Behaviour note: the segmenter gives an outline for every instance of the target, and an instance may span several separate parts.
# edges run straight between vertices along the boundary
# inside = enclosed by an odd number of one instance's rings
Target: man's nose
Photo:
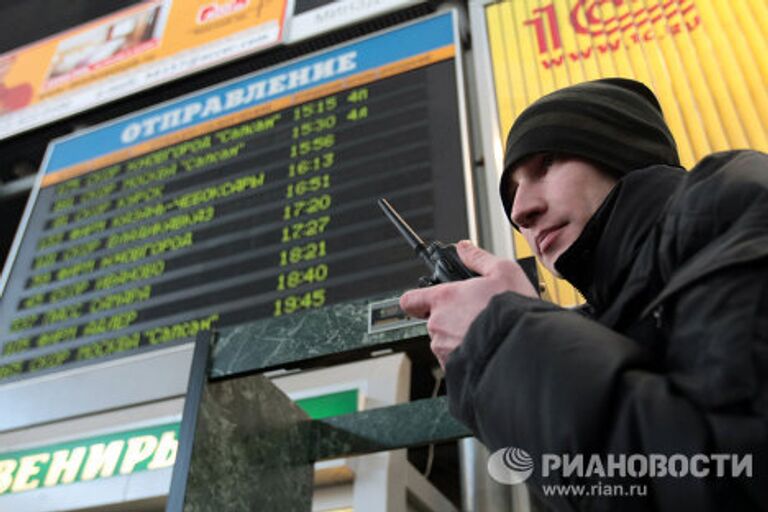
[[[540,195],[536,191],[531,188],[520,186],[516,192],[510,215],[512,221],[518,226],[522,228],[530,228],[536,221],[546,210],[546,203]]]

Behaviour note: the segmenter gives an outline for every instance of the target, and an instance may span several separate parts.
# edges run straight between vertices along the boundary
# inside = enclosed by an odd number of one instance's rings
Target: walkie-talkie
[[[423,287],[443,283],[467,279],[480,275],[470,270],[462,263],[454,246],[444,244],[439,241],[433,241],[428,244],[407,224],[386,199],[380,198],[378,203],[384,213],[418,255],[427,265],[432,273],[432,277],[421,277],[418,284]]]

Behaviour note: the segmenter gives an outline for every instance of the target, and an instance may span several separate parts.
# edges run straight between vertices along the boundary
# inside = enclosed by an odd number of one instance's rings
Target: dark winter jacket
[[[448,395],[452,412],[492,451],[510,446],[524,449],[538,462],[543,454],[753,454],[753,476],[737,478],[660,478],[628,479],[622,483],[649,485],[645,498],[576,498],[548,500],[554,508],[588,510],[768,510],[768,156],[750,150],[710,155],[689,173],[673,167],[655,166],[633,172],[621,179],[573,245],[558,259],[556,266],[587,298],[590,312],[570,310],[510,292],[495,297],[471,327],[463,343],[447,361]],[[534,470],[534,491],[547,483],[582,483],[577,479],[550,478],[546,481]]]

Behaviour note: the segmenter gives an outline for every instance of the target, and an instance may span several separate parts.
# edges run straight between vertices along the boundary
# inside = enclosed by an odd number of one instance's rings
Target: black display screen
[[[426,270],[379,209],[375,200],[385,196],[424,237],[452,241],[468,235],[462,136],[455,60],[450,58],[312,97],[234,124],[223,126],[38,189],[2,300],[0,379],[190,340],[199,330],[297,314],[333,304],[413,287]]]

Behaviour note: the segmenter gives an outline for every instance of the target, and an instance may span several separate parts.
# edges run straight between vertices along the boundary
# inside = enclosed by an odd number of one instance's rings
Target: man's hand
[[[475,246],[470,241],[462,241],[457,244],[457,251],[463,263],[470,269],[478,273],[480,277],[408,291],[400,298],[400,306],[408,314],[413,317],[428,319],[427,326],[431,339],[431,349],[443,368],[451,352],[461,344],[471,323],[488,304],[492,297],[502,292],[511,291],[530,297],[539,297],[521,268],[515,261],[502,259]]]

